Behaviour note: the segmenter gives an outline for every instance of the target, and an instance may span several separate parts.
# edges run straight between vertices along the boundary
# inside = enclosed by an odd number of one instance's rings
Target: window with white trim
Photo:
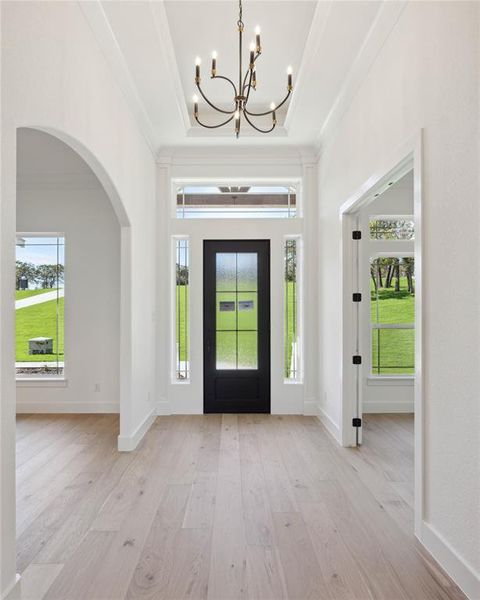
[[[65,292],[64,277],[65,239],[63,234],[28,233],[16,235],[16,273],[15,286],[16,346],[15,357],[17,378],[43,378],[64,376],[65,367],[64,344],[64,296]]]
[[[398,376],[413,375],[415,370],[415,281],[414,256],[397,257],[393,256],[378,256],[370,260],[371,281],[371,371],[374,376]]]
[[[174,337],[175,342],[174,357],[174,364],[175,380],[180,381],[188,381],[190,376],[189,345],[189,308],[190,304],[189,285],[189,240],[185,237],[176,237],[174,240],[174,257],[175,262],[174,271],[175,330]]]
[[[291,218],[297,216],[297,201],[298,195],[296,187],[292,185],[250,186],[246,185],[221,185],[216,187],[208,185],[178,187],[176,194],[176,216],[180,219],[245,218]]]
[[[300,279],[299,275],[301,254],[300,249],[300,237],[286,237],[284,243],[284,377],[286,381],[301,381],[301,348],[299,308],[300,308]]]

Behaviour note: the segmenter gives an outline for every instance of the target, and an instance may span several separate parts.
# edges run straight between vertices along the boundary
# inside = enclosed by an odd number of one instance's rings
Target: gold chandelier
[[[249,64],[244,75],[242,63],[243,41],[244,24],[242,18],[243,14],[242,7],[242,0],[239,0],[239,17],[237,23],[239,38],[239,65],[238,88],[231,79],[221,75],[217,75],[217,53],[213,51],[210,74],[210,79],[221,79],[227,81],[233,88],[234,93],[233,102],[234,108],[230,110],[224,110],[218,107],[210,101],[202,90],[200,73],[201,59],[197,56],[195,70],[195,84],[201,96],[208,105],[219,113],[228,115],[227,119],[216,125],[209,125],[201,122],[199,118],[198,103],[199,99],[197,95],[193,96],[194,110],[194,118],[201,126],[210,129],[215,129],[226,125],[234,119],[235,134],[238,139],[241,126],[242,115],[252,128],[261,133],[271,133],[277,125],[276,112],[289,98],[293,90],[291,66],[287,70],[287,93],[283,100],[277,105],[272,102],[269,110],[262,112],[253,112],[247,109],[251,91],[255,92],[257,85],[256,62],[262,52],[259,27],[255,29],[256,41],[251,43],[250,48]],[[267,116],[271,114],[272,122],[271,128],[263,129],[252,123],[252,118]]]

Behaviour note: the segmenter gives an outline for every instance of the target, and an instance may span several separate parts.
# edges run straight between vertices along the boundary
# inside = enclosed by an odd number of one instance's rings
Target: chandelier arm
[[[245,113],[246,113],[251,116],[265,116],[271,114],[279,109],[288,99],[291,94],[291,90],[290,92],[289,90],[286,96],[282,101],[282,102],[275,107],[275,109],[260,113],[254,113],[249,111],[245,109]]]
[[[234,115],[233,115],[223,122],[217,125],[208,125],[203,123],[199,120],[198,116],[195,116],[195,119],[199,124],[200,125],[205,128],[213,129],[221,127],[227,124],[234,119]]]
[[[207,103],[208,104],[217,111],[222,113],[231,115],[235,112],[236,108],[235,109],[231,111],[227,111],[219,108],[212,103],[206,96],[201,88],[200,83],[196,83],[197,87],[200,93],[203,98]]]
[[[246,120],[253,128],[259,132],[264,134],[272,132],[275,128],[276,126],[276,122],[274,122],[271,128],[266,130],[261,129],[255,125],[254,124],[248,117],[248,116],[245,111],[243,111]]]
[[[250,71],[250,75],[249,82],[247,86],[248,89],[246,97],[245,96],[244,107],[248,106],[247,105],[248,101],[251,89],[252,89],[252,81],[253,71]]]
[[[219,75],[215,75],[210,78],[212,79],[221,79],[225,80],[231,84],[234,90],[235,96],[236,98],[237,94],[238,96],[236,87],[232,80],[224,76]]]
[[[248,69],[245,74],[245,76],[243,81],[243,85],[242,89],[244,93],[246,87],[246,81],[250,72],[250,69]],[[257,58],[259,58],[261,54],[262,53],[257,53],[254,59],[254,63],[256,62]]]

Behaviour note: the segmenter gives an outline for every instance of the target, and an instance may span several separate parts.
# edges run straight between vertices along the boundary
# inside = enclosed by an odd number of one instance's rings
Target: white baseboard
[[[155,420],[156,416],[156,409],[152,409],[142,422],[131,435],[118,435],[118,451],[131,451],[135,449],[138,445],[151,426]]]
[[[319,412],[318,411],[318,401],[315,399],[306,399],[308,400],[304,400],[304,406],[303,413],[304,415],[313,416],[318,416]]]
[[[364,401],[362,407],[362,413],[414,413],[414,401]]]
[[[341,445],[341,436],[340,429],[338,426],[324,410],[323,410],[319,404],[317,410],[317,415],[319,419],[328,432],[330,433],[337,443]]]
[[[157,402],[156,410],[156,414],[160,416],[163,415],[170,415],[172,414],[170,402],[163,398],[158,401]]]
[[[5,589],[1,592],[0,596],[0,600],[20,600],[21,596],[21,592],[20,583],[21,576],[17,573],[14,581],[7,585]]]
[[[424,521],[422,524],[422,543],[430,553],[447,573],[461,589],[470,600],[478,600],[480,597],[480,574],[475,571],[450,545],[433,526]]]
[[[32,414],[53,413],[119,413],[119,404],[114,402],[83,402],[55,401],[17,401],[16,408],[17,414],[34,413]]]

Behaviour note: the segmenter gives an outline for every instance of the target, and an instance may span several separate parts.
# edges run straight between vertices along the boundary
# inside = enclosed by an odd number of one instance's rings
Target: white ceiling
[[[261,25],[263,53],[258,62],[258,90],[255,95],[255,105],[268,107],[271,100],[278,101],[286,92],[286,66],[294,67],[294,92],[274,134],[264,135],[245,129],[240,139],[235,140],[231,126],[211,131],[199,127],[191,117],[194,88],[194,62],[197,55],[202,57],[202,78],[206,92],[218,105],[229,101],[230,86],[226,82],[210,81],[208,77],[212,50],[218,51],[217,71],[237,81],[238,75],[238,35],[236,27],[238,4],[236,0],[82,1],[81,6],[91,27],[131,105],[142,130],[157,154],[168,153],[172,148],[211,146],[282,146],[298,148],[311,148],[318,144],[320,134],[360,85],[359,71],[365,76],[377,50],[393,27],[403,2],[316,0],[244,0],[245,46],[244,62],[248,60],[248,48],[256,24]],[[200,101],[200,113],[211,122],[219,118],[208,113]]]

